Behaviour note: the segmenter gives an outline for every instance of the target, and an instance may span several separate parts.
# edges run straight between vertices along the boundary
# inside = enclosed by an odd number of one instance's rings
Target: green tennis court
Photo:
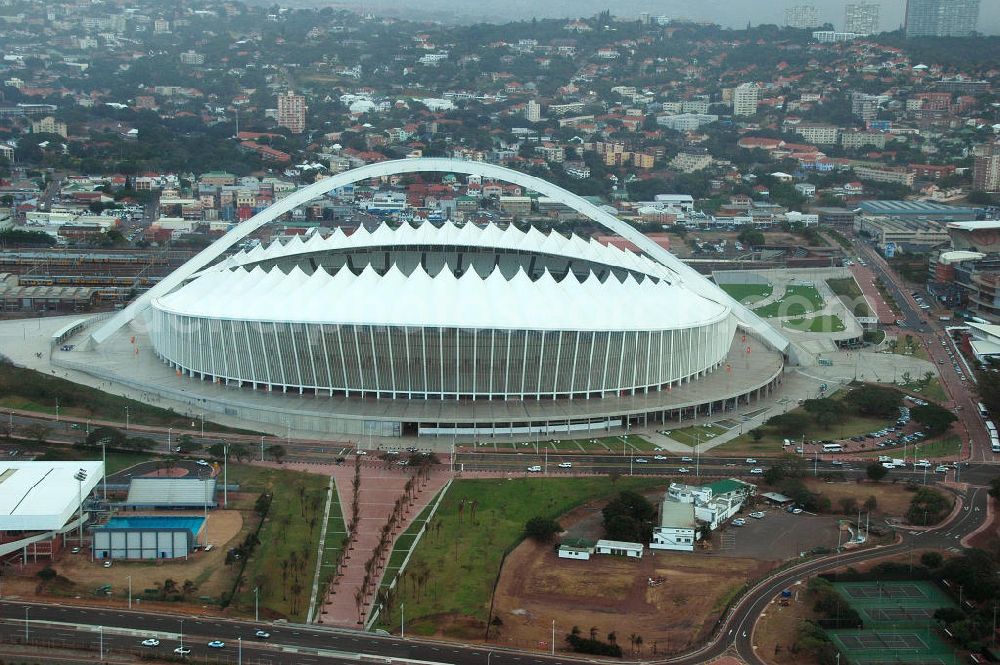
[[[953,662],[953,650],[929,628],[922,630],[892,631],[872,630],[842,630],[827,631],[830,639],[849,665],[874,665],[904,663],[908,665],[942,665]]]

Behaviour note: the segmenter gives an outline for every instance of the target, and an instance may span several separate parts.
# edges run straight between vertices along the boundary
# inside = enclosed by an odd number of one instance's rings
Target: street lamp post
[[[168,455],[171,451],[171,440],[172,428],[168,428],[167,447],[166,451]]]
[[[228,441],[223,443],[224,449],[224,481],[223,485],[224,495],[224,508],[228,508],[228,455],[229,445]]]
[[[200,416],[201,420],[201,438],[205,438],[203,437],[205,436],[204,431],[205,415],[203,411]]]
[[[103,657],[103,626],[99,626],[99,649],[100,659],[103,663],[104,658]]]
[[[106,447],[107,441],[102,439],[102,456],[103,474],[102,478],[103,488],[103,498],[106,505],[107,502],[107,486],[106,482],[107,478]]]
[[[553,619],[551,624],[552,628],[551,630],[550,653],[552,655],[554,655],[555,641],[555,620]]]
[[[260,441],[260,461],[263,462],[264,460],[264,442],[265,436],[261,434]]]
[[[87,472],[83,469],[79,469],[73,476],[78,482],[79,512],[79,528],[78,532],[79,538],[79,547],[82,547],[83,523],[83,510],[82,483],[87,479]]]
[[[405,602],[401,602],[401,638],[405,638]]]
[[[132,577],[127,575],[128,587],[128,608],[132,610]]]
[[[55,400],[55,421],[59,423],[59,401],[57,397]]]
[[[29,608],[25,606],[25,615],[24,630],[25,642],[27,643],[29,640]]]
[[[242,665],[242,636],[238,637],[238,665]]]
[[[254,588],[255,608],[255,622],[259,622],[259,586]]]
[[[130,419],[129,406],[126,404],[124,408],[125,412],[126,420],[126,431],[130,430],[129,429]]]
[[[183,648],[183,637],[184,637],[183,633],[183,629],[184,619],[180,619],[180,631],[179,635],[180,647]]]

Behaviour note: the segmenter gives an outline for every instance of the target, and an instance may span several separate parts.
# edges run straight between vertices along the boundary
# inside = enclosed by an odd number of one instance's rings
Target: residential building
[[[877,149],[884,149],[888,138],[887,134],[883,132],[873,131],[861,131],[853,130],[843,132],[840,136],[840,143],[843,148],[848,149],[855,149],[865,147],[873,147]]]
[[[908,170],[916,175],[918,179],[927,180],[938,180],[943,177],[947,177],[955,174],[955,166],[950,164],[946,165],[916,164],[908,164]]]
[[[812,5],[797,5],[785,8],[785,23],[787,27],[802,29],[814,28],[822,23],[819,19],[817,8]]]
[[[841,31],[821,30],[812,32],[812,38],[821,43],[827,43],[848,42],[866,36],[860,33]]]
[[[31,121],[31,133],[41,133],[56,134],[64,138],[68,138],[68,129],[66,123],[57,121],[53,116],[47,116],[37,121]]]
[[[701,127],[718,121],[718,115],[695,113],[681,113],[683,114],[660,116],[656,118],[657,124],[668,129],[684,132],[695,131]]]
[[[878,32],[879,24],[879,17],[880,5],[861,2],[859,3],[849,3],[845,5],[844,16],[844,31],[868,35]]]
[[[800,135],[809,142],[821,145],[835,145],[838,141],[840,131],[837,127],[829,125],[811,124],[799,124],[790,130]]]
[[[582,539],[569,539],[560,544],[558,550],[558,557],[579,560],[589,560],[595,552],[595,543]]]
[[[974,149],[973,184],[974,190],[988,192],[1000,192],[1000,142],[976,145]]]
[[[525,109],[525,117],[528,122],[539,122],[541,119],[541,105],[536,100],[532,99],[527,102]]]
[[[181,53],[179,57],[181,64],[199,66],[204,64],[205,60],[205,55],[193,50],[188,50],[188,51]]]
[[[596,554],[602,554],[620,556],[624,556],[628,558],[635,558],[639,559],[643,557],[644,546],[640,543],[625,542],[601,539],[597,541],[595,548]]]
[[[733,116],[752,116],[756,114],[759,100],[759,90],[756,83],[743,83],[736,87],[733,93]]]
[[[500,196],[499,200],[500,204],[501,210],[510,214],[516,217],[530,214],[532,199],[525,196]]]
[[[908,172],[906,169],[898,168],[871,166],[855,165],[853,169],[857,177],[862,180],[867,180],[875,182],[902,184],[912,187],[915,181],[915,174]]]
[[[705,169],[711,166],[713,161],[711,155],[703,153],[697,154],[681,152],[668,163],[672,169],[686,173],[691,173]]]
[[[877,116],[879,107],[879,97],[865,93],[859,92],[853,92],[851,96],[852,110],[852,114],[859,117],[867,122],[874,120]]]
[[[907,0],[905,19],[905,32],[907,37],[931,36],[936,37],[965,37],[975,31],[978,23],[980,0]]]
[[[278,96],[277,125],[288,128],[293,133],[302,133],[305,129],[305,122],[307,107],[305,101],[305,97],[301,95],[297,95],[290,90]]]

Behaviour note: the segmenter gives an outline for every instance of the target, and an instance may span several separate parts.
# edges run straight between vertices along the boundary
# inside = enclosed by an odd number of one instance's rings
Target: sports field
[[[781,317],[801,317],[806,314],[822,309],[824,305],[824,300],[815,287],[808,285],[791,285],[786,288],[784,296],[779,300],[770,303],[753,311],[763,318]]]
[[[929,627],[924,629],[896,630],[842,630],[828,631],[831,641],[843,656],[846,665],[896,665],[905,663],[907,665],[943,665],[954,662],[953,650]]]
[[[770,296],[773,291],[773,287],[769,284],[744,284],[732,283],[730,284],[723,284],[719,287],[733,298],[744,304],[753,304]]]

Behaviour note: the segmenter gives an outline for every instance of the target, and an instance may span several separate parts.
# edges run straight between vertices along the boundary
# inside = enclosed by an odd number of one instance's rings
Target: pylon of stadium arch
[[[614,233],[631,242],[650,258],[671,271],[684,286],[700,296],[730,307],[739,322],[777,351],[787,354],[790,341],[744,305],[732,298],[716,285],[628,224],[583,198],[540,178],[511,169],[487,163],[446,158],[413,158],[373,163],[320,180],[298,190],[233,228],[94,330],[89,339],[90,345],[99,345],[148,309],[152,301],[171,292],[257,230],[288,212],[334,190],[363,180],[409,173],[434,172],[465,174],[512,183],[550,198],[582,214]]]

